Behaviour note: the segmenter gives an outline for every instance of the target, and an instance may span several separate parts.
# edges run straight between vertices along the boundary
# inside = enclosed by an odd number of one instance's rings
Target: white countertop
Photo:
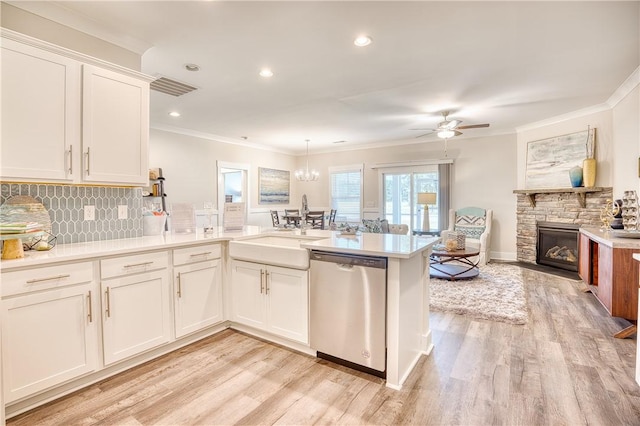
[[[59,262],[65,262],[77,260],[85,260],[97,257],[128,254],[144,251],[174,248],[209,242],[227,241],[241,237],[247,237],[264,233],[266,229],[256,226],[245,226],[242,230],[225,232],[221,226],[214,233],[206,234],[200,231],[190,234],[177,234],[167,233],[163,235],[87,242],[83,243],[59,244],[48,251],[25,251],[25,257],[20,259],[0,260],[0,269],[4,271],[28,267],[42,266]],[[269,232],[273,228],[266,228]]]
[[[49,251],[25,251],[25,258],[0,261],[0,270],[5,271],[79,260],[88,260],[99,257],[123,255],[146,251],[176,248],[209,242],[216,242],[246,239],[257,235],[268,234],[301,238],[324,238],[300,245],[305,248],[336,252],[391,257],[408,258],[425,250],[439,240],[437,237],[363,233],[356,236],[339,236],[338,232],[325,230],[307,230],[306,235],[301,235],[300,230],[276,231],[272,228],[265,228],[257,226],[245,226],[242,230],[225,232],[221,226],[212,233],[206,234],[200,231],[190,234],[177,234],[167,233],[163,235],[68,244],[59,244]]]
[[[427,249],[439,241],[440,237],[388,234],[364,233],[356,235],[342,236],[337,232],[332,232],[329,238],[301,244],[300,246],[308,249],[332,252],[399,258],[409,258]]]
[[[610,231],[603,231],[602,229],[595,227],[581,227],[580,232],[595,241],[608,247],[626,249],[640,249],[640,239],[636,238],[628,238],[614,237]]]

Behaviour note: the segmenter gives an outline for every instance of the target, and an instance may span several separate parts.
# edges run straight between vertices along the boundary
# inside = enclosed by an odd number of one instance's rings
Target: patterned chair
[[[442,240],[446,241],[447,234],[452,231],[464,233],[467,246],[478,248],[480,252],[479,265],[484,265],[490,261],[490,243],[492,219],[493,213],[491,209],[484,209],[476,207],[468,207],[455,210],[451,209],[449,212],[449,228],[441,233]]]

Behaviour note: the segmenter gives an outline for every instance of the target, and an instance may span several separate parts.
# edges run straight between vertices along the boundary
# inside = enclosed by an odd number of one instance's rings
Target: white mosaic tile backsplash
[[[28,195],[41,202],[48,211],[51,219],[52,232],[57,238],[57,244],[139,237],[143,235],[142,212],[142,188],[136,188],[83,186],[13,183],[1,183],[0,204],[15,195]],[[95,221],[84,221],[84,205],[95,205]],[[117,205],[127,205],[128,213],[128,219],[118,219],[117,210]]]

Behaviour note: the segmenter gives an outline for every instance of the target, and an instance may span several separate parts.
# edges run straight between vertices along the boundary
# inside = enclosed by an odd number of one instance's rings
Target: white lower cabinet
[[[98,340],[96,283],[93,279],[92,262],[42,268],[2,274],[2,348],[4,403],[9,403],[96,370],[98,363]]]
[[[123,257],[101,261],[103,277],[101,282],[102,298],[103,353],[105,366],[116,362],[169,342],[171,338],[170,329],[170,291],[168,271],[168,252],[158,252],[149,254]],[[108,278],[104,277],[105,271],[126,271],[125,275]]]
[[[232,298],[232,320],[236,322],[308,345],[308,271],[273,266],[236,260],[232,260],[231,294]]]
[[[174,287],[173,285],[175,315],[174,319],[176,339],[223,321],[221,260],[220,262],[220,244],[213,245],[174,250],[174,265],[179,265],[174,267]]]

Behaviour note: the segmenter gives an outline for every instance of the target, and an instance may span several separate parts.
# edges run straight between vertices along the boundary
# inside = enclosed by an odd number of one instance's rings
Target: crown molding
[[[610,97],[606,102],[611,108],[615,107],[622,100],[632,91],[640,84],[640,65],[616,90]]]
[[[270,147],[231,138],[194,130],[174,126],[159,124],[155,124],[151,123],[150,128],[153,129],[188,136],[234,145],[271,152],[287,155],[298,156],[305,155],[303,154],[299,155],[286,151],[274,149]]]
[[[60,2],[52,1],[5,1],[4,2],[10,5],[46,19],[60,24],[129,50],[141,56],[150,48],[154,44],[123,34],[119,28],[110,28],[101,23],[74,12],[65,7]]]
[[[91,56],[62,47],[6,28],[0,27],[0,36],[4,39],[11,40],[65,57],[87,64],[94,65],[139,79],[150,82],[156,79],[146,74]]]

